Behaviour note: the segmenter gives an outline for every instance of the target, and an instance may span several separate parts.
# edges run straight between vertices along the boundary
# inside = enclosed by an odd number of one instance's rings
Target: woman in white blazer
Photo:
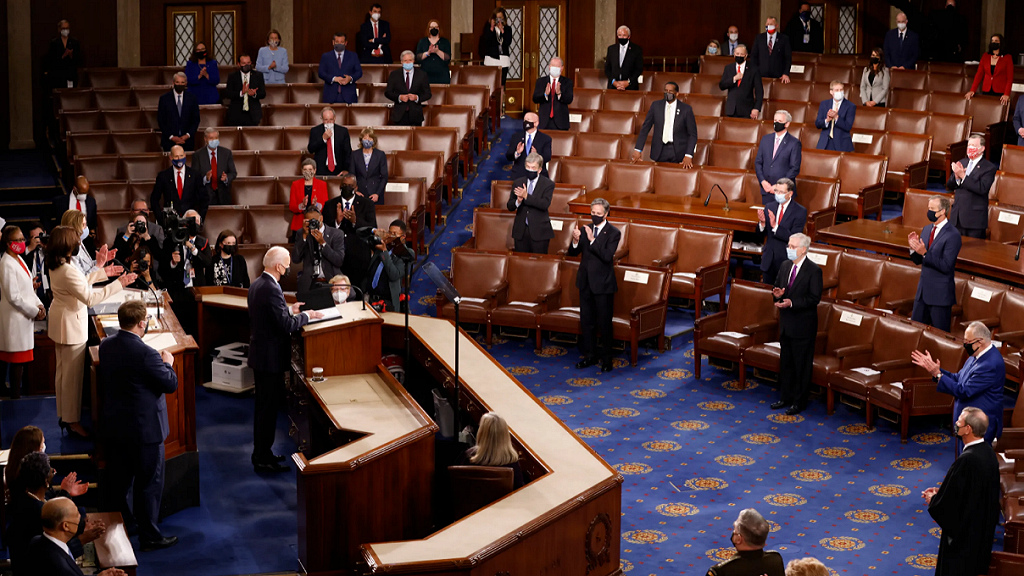
[[[875,48],[871,53],[869,65],[864,68],[860,86],[860,93],[862,102],[865,106],[872,107],[877,106],[885,108],[890,85],[890,71],[885,65],[884,54],[882,48]]]
[[[33,286],[33,276],[21,256],[26,250],[25,237],[19,226],[11,225],[3,228],[0,244],[5,249],[0,259],[0,376],[9,365],[10,395],[12,399],[20,397],[25,365],[33,360],[34,338],[34,321],[45,319],[46,311]]]
[[[82,383],[84,374],[88,333],[88,308],[108,299],[136,280],[136,273],[122,274],[117,280],[97,289],[92,289],[92,284],[108,280],[107,271],[119,275],[122,269],[117,266],[105,268],[107,253],[106,245],[97,252],[97,269],[87,277],[73,265],[74,254],[80,249],[80,233],[69,226],[58,226],[52,232],[46,255],[47,267],[50,271],[50,282],[53,295],[48,326],[48,335],[55,342],[56,354],[56,366],[55,385],[59,424],[61,428],[83,437],[89,435],[80,422],[82,395]]]

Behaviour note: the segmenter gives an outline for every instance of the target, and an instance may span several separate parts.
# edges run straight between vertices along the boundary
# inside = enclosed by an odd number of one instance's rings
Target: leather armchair
[[[536,348],[540,350],[541,342],[540,315],[557,305],[562,288],[559,282],[559,258],[543,255],[516,254],[510,256],[508,262],[508,288],[498,292],[498,298],[491,313],[490,321],[492,325],[523,328],[535,331]]]
[[[734,280],[730,290],[729,306],[724,310],[708,316],[697,318],[694,329],[694,342],[695,376],[700,379],[703,356],[739,363],[744,350],[755,344],[761,344],[778,340],[778,313],[775,307],[770,286],[743,280]],[[742,384],[745,380],[741,363],[740,378]]]
[[[459,249],[454,249],[452,258],[451,281],[462,297],[460,304],[460,321],[485,325],[486,333],[486,341],[489,346],[492,341],[491,313],[500,299],[505,297],[509,286],[507,273],[508,267],[508,255],[496,254]],[[454,303],[448,301],[442,292],[438,291],[436,301],[437,317],[454,319],[455,315]]]

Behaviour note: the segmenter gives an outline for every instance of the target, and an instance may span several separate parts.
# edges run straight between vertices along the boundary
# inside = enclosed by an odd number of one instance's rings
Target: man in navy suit
[[[318,75],[324,82],[324,87],[322,99],[324,103],[346,103],[351,104],[357,102],[356,82],[362,77],[362,70],[356,53],[346,50],[347,38],[346,33],[338,32],[333,36],[333,50],[323,54],[319,64]]]
[[[393,61],[390,49],[391,35],[389,22],[382,19],[382,6],[378,3],[374,3],[369,12],[369,16],[361,26],[357,38],[357,42],[359,46],[359,59],[361,63],[372,64],[391,64]]]
[[[845,98],[845,84],[834,80],[830,85],[830,91],[832,99],[821,102],[815,123],[816,127],[822,130],[816,149],[853,152],[854,148],[850,132],[853,128],[856,112],[856,106]]]
[[[883,50],[885,57],[885,65],[891,69],[914,70],[919,56],[919,36],[916,32],[907,29],[908,17],[903,11],[896,16],[897,28],[889,30],[886,34],[883,44]]]
[[[750,54],[750,60],[758,69],[764,78],[779,78],[784,83],[790,83],[790,73],[792,62],[792,50],[788,36],[779,33],[776,17],[767,17],[765,31],[757,36],[752,46]]]
[[[165,394],[176,392],[178,381],[173,365],[173,356],[165,350],[158,352],[142,340],[150,327],[146,304],[140,300],[130,300],[120,305],[117,315],[120,331],[101,341],[99,348],[99,366],[103,409],[100,424],[108,446],[106,475],[110,510],[120,511],[125,519],[134,518],[138,525],[139,535],[143,550],[166,548],[177,543],[177,537],[162,535],[157,525],[164,482],[164,443],[169,431]],[[129,507],[127,498],[130,488],[134,495],[134,505]]]
[[[1001,435],[1003,411],[1003,390],[1005,383],[1005,365],[999,350],[993,346],[991,332],[982,322],[974,321],[969,324],[964,334],[964,347],[970,355],[959,372],[955,373],[941,368],[940,362],[933,360],[929,352],[912,351],[912,362],[926,370],[938,382],[937,391],[955,396],[954,414],[960,414],[965,407],[973,406],[982,410],[989,419],[989,425],[983,439],[989,443]]]
[[[539,105],[538,113],[540,121],[539,128],[545,130],[568,130],[570,126],[568,107],[574,100],[572,79],[561,75],[563,68],[563,61],[557,57],[552,57],[549,63],[549,74],[537,79],[533,96],[533,102]]]
[[[1012,120],[1014,130],[1017,135],[1017,146],[1024,146],[1024,98],[1018,98]]]
[[[517,180],[526,177],[525,161],[531,152],[535,152],[543,158],[544,166],[541,172],[543,176],[548,177],[547,166],[551,159],[551,137],[538,130],[539,116],[535,113],[529,112],[524,115],[523,130],[515,133],[510,140],[506,153],[506,159],[513,163],[510,174],[512,180]]]
[[[275,434],[278,407],[283,400],[284,376],[290,365],[290,335],[308,324],[309,320],[322,318],[322,313],[318,311],[300,312],[301,301],[287,306],[279,281],[289,274],[291,261],[289,251],[280,245],[269,248],[263,259],[264,272],[251,284],[248,294],[248,308],[250,312],[250,346],[247,364],[253,369],[256,395],[254,421],[254,450],[250,460],[257,472],[283,472],[289,470],[288,466],[282,464],[285,458],[272,453]]]
[[[802,145],[799,139],[789,134],[788,131],[792,118],[791,114],[785,110],[777,110],[774,115],[774,135],[766,135],[761,139],[755,161],[755,172],[762,188],[762,205],[766,205],[773,200],[774,191],[773,184],[784,178],[795,181],[800,170],[802,158]]]
[[[580,350],[584,358],[576,364],[576,369],[583,369],[601,362],[603,372],[610,372],[613,367],[611,347],[613,336],[613,308],[617,285],[614,267],[614,256],[621,238],[621,232],[606,221],[611,205],[601,197],[591,203],[592,224],[575,228],[572,233],[572,242],[567,256],[581,256],[576,283],[580,293]]]
[[[200,111],[197,99],[191,92],[187,91],[187,77],[183,72],[179,72],[174,75],[172,91],[164,94],[159,98],[157,118],[162,135],[161,142],[163,150],[168,151],[175,145],[181,146],[185,150],[190,151],[194,150],[196,136],[200,121]]]
[[[973,134],[968,138],[967,157],[951,164],[952,174],[946,184],[946,188],[954,193],[954,200],[949,217],[951,222],[960,232],[962,236],[984,239],[987,233],[989,192],[994,180],[997,169],[995,165],[984,157],[985,139],[983,135]]]
[[[170,156],[172,166],[158,173],[150,196],[150,205],[155,212],[159,222],[163,223],[163,209],[173,207],[179,216],[191,209],[196,210],[204,218],[209,204],[209,198],[201,176],[193,169],[185,165],[185,153],[181,146],[172,147]]]
[[[617,43],[608,47],[605,62],[605,74],[608,79],[608,89],[627,90],[639,90],[639,78],[643,73],[643,60],[642,49],[637,45],[631,42],[631,30],[625,26],[619,26],[616,32]]]
[[[928,219],[933,223],[924,227],[920,236],[914,231],[908,237],[912,261],[922,267],[919,283],[913,306],[912,319],[948,332],[951,325],[951,309],[956,302],[954,273],[958,255],[962,245],[960,233],[947,221],[951,203],[949,197],[935,195],[928,200]]]
[[[758,119],[764,96],[763,84],[760,72],[755,65],[747,61],[747,47],[741,44],[736,47],[734,55],[735,65],[725,65],[719,85],[720,89],[727,90],[726,113],[727,117]]]
[[[72,556],[67,543],[76,535],[79,525],[85,521],[81,512],[68,497],[56,497],[44,503],[41,510],[41,521],[43,528],[43,534],[34,537],[26,550],[25,565],[30,566],[32,576],[82,576],[83,573]],[[126,576],[125,572],[117,568],[109,568],[98,573],[97,576]]]
[[[678,86],[675,82],[667,82],[664,87],[664,99],[654,102],[649,109],[639,132],[631,159],[635,163],[641,159],[648,134],[653,129],[651,152],[651,161],[679,163],[685,168],[692,168],[692,161],[697,141],[697,129],[694,115],[691,106],[677,100]]]
[[[765,204],[764,209],[758,209],[759,231],[766,235],[761,258],[761,267],[764,283],[770,284],[775,282],[780,268],[787,259],[786,249],[790,236],[802,232],[807,221],[807,210],[792,199],[795,193],[795,184],[791,179],[782,178],[774,186],[774,200]]]
[[[505,207],[516,214],[512,230],[515,252],[547,254],[549,243],[554,234],[549,217],[548,209],[552,200],[555,185],[549,178],[540,175],[540,169],[543,161],[539,154],[533,153],[526,160],[527,177],[514,181]]]
[[[811,239],[802,233],[794,233],[788,239],[786,245],[786,258],[773,282],[773,297],[779,312],[780,336],[780,365],[779,378],[781,398],[770,406],[774,411],[787,407],[786,414],[791,416],[802,412],[807,406],[812,375],[814,351],[818,325],[817,308],[823,289],[823,281],[821,269],[805,256]]]

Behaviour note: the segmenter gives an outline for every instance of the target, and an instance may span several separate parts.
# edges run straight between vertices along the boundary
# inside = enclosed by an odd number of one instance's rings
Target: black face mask
[[[355,194],[355,190],[350,186],[342,186],[340,190],[340,194],[343,199],[347,200],[351,200]]]
[[[595,227],[598,226],[604,221],[604,217],[591,214],[592,221]]]
[[[775,132],[781,132],[785,130],[785,128],[786,130],[785,123],[776,121],[773,125],[773,128]]]
[[[931,210],[927,210],[927,217],[930,222],[936,222],[938,218],[936,211]]]
[[[240,67],[241,72],[245,73],[249,73],[251,71],[252,67],[251,65],[244,65]]]
[[[173,89],[176,93],[181,94],[185,91],[186,87],[187,86],[181,85],[174,85]]]
[[[431,28],[430,33],[431,36],[439,36],[439,29],[435,28]]]
[[[528,179],[531,180],[535,179],[538,175],[539,173],[540,172],[531,170],[527,170],[526,173]]]
[[[745,61],[745,57],[741,56],[734,56],[735,61],[738,65],[742,65]]]
[[[869,60],[870,64],[875,65],[879,63],[880,61],[880,59],[876,57],[871,57]]]
[[[676,93],[666,92],[664,94],[664,98],[666,102],[673,102],[676,98]]]
[[[1000,43],[996,42],[991,42],[989,45],[989,51],[990,53],[994,53],[999,50],[1001,46]]]
[[[196,51],[195,54],[196,59],[199,60],[205,59],[207,55],[207,51]]]
[[[618,38],[617,41],[619,45],[624,46],[629,42],[629,38]]]
[[[230,255],[229,256],[234,254],[236,250],[236,245],[226,245],[222,246],[222,248],[223,253]]]
[[[964,349],[966,350],[969,355],[973,355],[975,352],[974,348],[974,344],[969,342],[965,342],[963,345]]]
[[[528,131],[533,129],[535,125],[534,124],[533,122],[528,121],[524,121],[523,124],[524,131]]]

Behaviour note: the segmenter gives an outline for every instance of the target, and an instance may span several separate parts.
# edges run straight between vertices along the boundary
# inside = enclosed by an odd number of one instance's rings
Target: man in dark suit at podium
[[[510,175],[513,180],[517,180],[526,176],[525,162],[530,153],[535,152],[541,155],[545,163],[541,173],[547,178],[546,164],[551,160],[551,137],[538,130],[539,117],[535,112],[524,113],[523,130],[517,132],[511,137],[506,153],[506,160],[513,163]]]
[[[290,468],[283,463],[286,457],[275,455],[272,450],[276,430],[277,410],[283,400],[284,376],[290,365],[290,346],[291,334],[307,324],[309,320],[322,318],[322,313],[318,311],[300,312],[301,301],[287,306],[279,281],[289,274],[291,261],[289,251],[281,246],[273,246],[266,252],[263,261],[264,271],[250,286],[247,302],[250,313],[250,346],[247,364],[253,369],[256,395],[254,421],[254,449],[251,460],[256,472],[284,472]]]
[[[968,140],[967,157],[951,164],[952,174],[946,184],[946,188],[954,193],[954,200],[950,215],[950,220],[963,236],[985,239],[988,221],[988,197],[997,169],[995,165],[984,157],[985,139],[982,134],[972,134]]]
[[[746,60],[747,50],[745,45],[740,44],[735,50],[734,57],[735,65],[725,65],[719,85],[720,89],[728,91],[725,111],[727,117],[758,119],[763,102],[764,92],[763,84],[760,72],[755,65]]]
[[[574,100],[572,78],[562,77],[563,62],[559,57],[552,57],[549,63],[549,74],[537,79],[533,96],[534,103],[538,104],[539,128],[545,130],[566,130],[570,129],[569,111],[568,107]]]
[[[525,163],[526,177],[514,181],[506,208],[516,213],[512,231],[515,252],[547,254],[550,240],[554,235],[550,222],[548,210],[551,203],[555,186],[553,182],[539,173],[544,160],[535,152],[529,155]]]
[[[581,257],[577,278],[577,287],[580,292],[580,350],[584,358],[576,364],[576,369],[583,369],[601,362],[603,372],[610,372],[613,367],[611,347],[613,338],[613,308],[617,285],[614,267],[614,256],[621,238],[621,232],[606,221],[611,205],[601,197],[591,202],[591,217],[593,223],[573,230],[571,245],[567,255]]]
[[[109,509],[120,511],[126,520],[135,517],[143,550],[165,548],[177,544],[177,537],[162,535],[157,525],[164,482],[165,441],[169,432],[165,394],[177,391],[178,379],[173,367],[173,356],[165,350],[159,353],[142,340],[148,329],[149,319],[145,303],[140,300],[129,300],[120,306],[117,313],[120,331],[102,341],[99,346],[100,380],[102,384],[103,419],[99,422],[108,446],[106,475]],[[134,505],[129,507],[126,499],[130,488],[134,495]]]
[[[759,230],[766,235],[761,258],[761,269],[763,273],[763,283],[770,284],[774,282],[782,265],[787,259],[787,244],[791,235],[802,232],[807,221],[807,209],[793,200],[795,193],[795,183],[791,180],[782,178],[774,186],[774,199],[766,204],[764,209],[758,209]]]
[[[950,225],[947,217],[951,206],[949,198],[942,196],[934,196],[928,200],[928,219],[933,223],[925,226],[920,236],[915,232],[910,233],[908,239],[911,250],[910,256],[913,262],[921,266],[921,274],[913,306],[912,319],[948,332],[951,326],[952,306],[956,303],[954,274],[958,254],[962,246],[962,238],[954,226]]]
[[[774,199],[774,184],[783,178],[795,180],[800,170],[802,159],[802,145],[799,139],[788,133],[788,128],[793,117],[787,110],[779,110],[775,112],[773,126],[774,134],[765,135],[759,144],[755,164],[755,172],[762,189],[761,193],[762,205],[766,205]]]
[[[657,162],[679,163],[685,168],[692,168],[692,161],[697,142],[697,129],[694,115],[691,106],[677,99],[678,85],[674,82],[669,82],[664,85],[664,99],[652,103],[638,134],[631,161],[635,163],[641,159],[648,134],[653,130],[650,160]]]

